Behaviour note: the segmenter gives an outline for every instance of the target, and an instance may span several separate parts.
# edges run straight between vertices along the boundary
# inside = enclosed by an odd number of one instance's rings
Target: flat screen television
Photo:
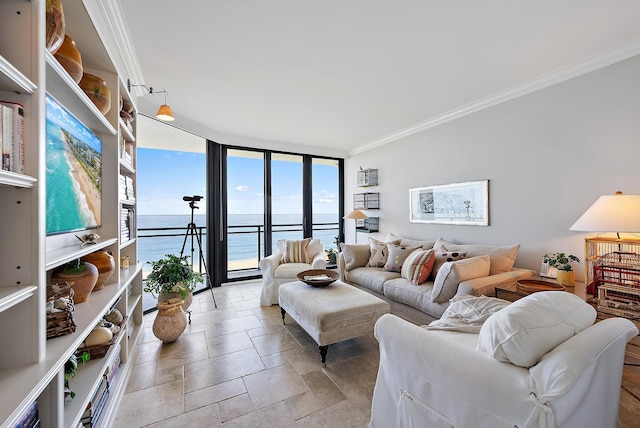
[[[46,234],[52,235],[101,227],[102,207],[102,142],[98,137],[51,96],[47,93],[46,98]]]

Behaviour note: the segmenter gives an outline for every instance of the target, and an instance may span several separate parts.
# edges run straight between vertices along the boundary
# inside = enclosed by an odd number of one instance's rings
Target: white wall
[[[620,190],[629,194],[640,194],[640,55],[630,59],[511,101],[353,156],[346,161],[346,212],[352,208],[352,195],[365,189],[355,187],[357,167],[378,169],[380,185],[367,191],[380,191],[380,210],[368,211],[369,215],[380,216],[380,233],[371,236],[384,237],[387,232],[415,238],[444,238],[461,243],[522,244],[515,265],[539,270],[543,253],[563,251],[584,258],[584,237],[595,234],[574,232],[567,230],[599,196]],[[489,178],[490,227],[409,223],[409,188]],[[346,220],[347,242],[353,242],[353,220]],[[358,243],[365,243],[367,234],[358,233]],[[582,279],[584,272],[581,264],[576,276]]]

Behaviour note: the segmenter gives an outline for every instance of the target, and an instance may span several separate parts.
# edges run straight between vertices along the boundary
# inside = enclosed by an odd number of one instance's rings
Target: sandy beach
[[[74,178],[80,185],[81,190],[86,196],[86,200],[89,208],[93,214],[98,225],[102,224],[101,221],[101,211],[100,207],[101,197],[100,193],[91,180],[82,166],[66,143],[65,142],[67,149],[66,154],[72,169],[72,174]]]

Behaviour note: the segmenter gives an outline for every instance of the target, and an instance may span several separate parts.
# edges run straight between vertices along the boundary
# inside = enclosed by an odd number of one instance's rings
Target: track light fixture
[[[164,93],[165,99],[164,103],[159,108],[156,114],[156,118],[165,121],[171,121],[175,120],[172,110],[167,103],[167,99],[168,93],[164,88],[160,91],[154,91],[153,87],[148,87],[145,85],[139,85],[133,84],[127,79],[127,88],[130,92],[132,87],[143,87],[151,95],[159,94]]]

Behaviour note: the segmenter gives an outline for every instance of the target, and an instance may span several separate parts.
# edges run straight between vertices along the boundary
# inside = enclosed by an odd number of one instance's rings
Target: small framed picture
[[[555,279],[557,276],[557,268],[551,266],[543,261],[541,267],[540,276],[542,277],[551,278]]]

